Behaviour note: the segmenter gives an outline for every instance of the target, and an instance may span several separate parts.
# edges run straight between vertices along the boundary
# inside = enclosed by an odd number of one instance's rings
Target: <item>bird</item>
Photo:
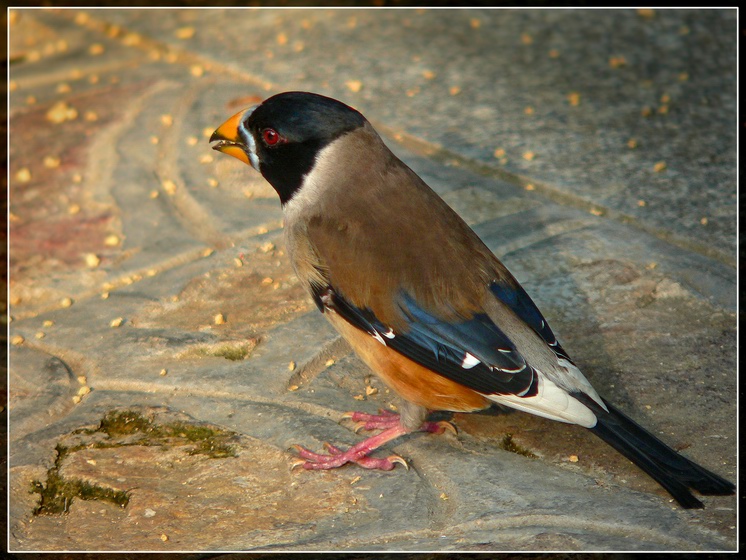
[[[282,92],[235,114],[216,129],[209,140],[215,150],[234,157],[256,169],[277,192],[282,206],[285,243],[296,275],[322,313],[368,367],[402,400],[397,413],[381,410],[379,414],[347,413],[359,427],[380,432],[344,450],[326,442],[326,453],[317,453],[296,445],[300,465],[309,470],[327,470],[353,462],[363,468],[389,470],[405,462],[400,456],[376,457],[370,453],[400,436],[418,431],[441,433],[450,425],[427,420],[434,411],[469,413],[484,410],[496,404],[588,429],[656,480],[684,509],[705,507],[692,491],[705,495],[732,495],[736,486],[677,452],[599,395],[564,349],[533,300],[515,278],[457,213],[385,145],[378,133],[359,111],[336,99],[305,91]]]

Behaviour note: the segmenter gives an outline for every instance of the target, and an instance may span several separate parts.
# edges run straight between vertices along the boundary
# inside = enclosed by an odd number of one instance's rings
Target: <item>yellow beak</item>
[[[238,127],[247,110],[250,109],[244,109],[231,117],[218,127],[213,133],[210,138],[210,142],[218,141],[218,143],[212,146],[213,149],[232,156],[249,165],[251,165],[247,151],[248,147],[242,142],[238,134]]]

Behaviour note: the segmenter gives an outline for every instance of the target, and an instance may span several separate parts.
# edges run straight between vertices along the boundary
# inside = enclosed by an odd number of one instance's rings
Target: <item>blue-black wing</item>
[[[395,332],[379,320],[371,310],[358,308],[329,286],[315,290],[314,299],[321,310],[330,309],[354,326],[368,333],[381,343],[423,366],[449,379],[485,395],[496,394],[511,394],[528,397],[535,395],[538,389],[538,374],[524,359],[509,339],[486,314],[479,313],[467,320],[456,322],[444,321],[423,310],[409,294],[401,294],[399,306],[406,321],[407,329],[403,332]]]

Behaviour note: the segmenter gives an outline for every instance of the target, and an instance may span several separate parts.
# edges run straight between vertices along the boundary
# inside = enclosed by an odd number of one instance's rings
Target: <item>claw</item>
[[[357,413],[353,411],[349,411],[344,413],[343,413],[341,417],[341,420],[350,419]]]
[[[407,462],[401,457],[397,455],[392,455],[388,457],[386,459],[392,463],[398,463],[405,467],[406,470],[409,470],[409,466]]]
[[[328,442],[324,442],[323,445],[325,449],[327,449],[328,452],[333,455],[337,455],[342,453],[342,450]]]
[[[307,461],[301,459],[299,460],[293,461],[291,464],[290,470],[291,472],[297,468],[298,467],[302,467],[306,462]]]
[[[364,422],[356,422],[354,425],[354,430],[353,430],[356,434],[365,429],[366,423]]]
[[[440,421],[436,423],[442,430],[440,433],[442,433],[446,431],[450,431],[453,435],[458,435],[457,427],[450,422],[446,421]]]

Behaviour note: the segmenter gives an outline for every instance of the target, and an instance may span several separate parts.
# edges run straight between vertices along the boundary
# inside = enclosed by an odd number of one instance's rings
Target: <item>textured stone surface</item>
[[[107,550],[168,551],[284,550],[473,551],[539,550],[735,550],[735,497],[705,498],[705,511],[681,511],[663,490],[617,453],[581,428],[505,411],[453,415],[459,436],[412,434],[381,450],[406,457],[411,467],[381,474],[349,466],[333,472],[291,471],[293,443],[320,450],[324,441],[347,446],[360,440],[341,413],[397,406],[393,396],[336,337],[294,279],[282,241],[280,207],[273,192],[253,170],[210,151],[206,136],[231,113],[276,91],[299,88],[334,94],[364,110],[387,135],[388,144],[463,216],[528,289],[577,363],[603,395],[689,457],[735,481],[736,432],[735,132],[734,21],[729,11],[472,11],[17,10],[11,13],[10,150],[10,546],[13,551]],[[145,441],[138,434],[119,439],[100,433],[101,421],[119,411],[150,419],[157,434],[180,422],[185,431]],[[42,488],[59,475],[67,483],[98,487],[94,500],[72,496],[61,514],[34,515]],[[230,434],[228,456],[193,453],[204,429]],[[103,491],[129,491],[126,508],[100,498]],[[656,161],[666,161],[666,171],[650,171]]]

